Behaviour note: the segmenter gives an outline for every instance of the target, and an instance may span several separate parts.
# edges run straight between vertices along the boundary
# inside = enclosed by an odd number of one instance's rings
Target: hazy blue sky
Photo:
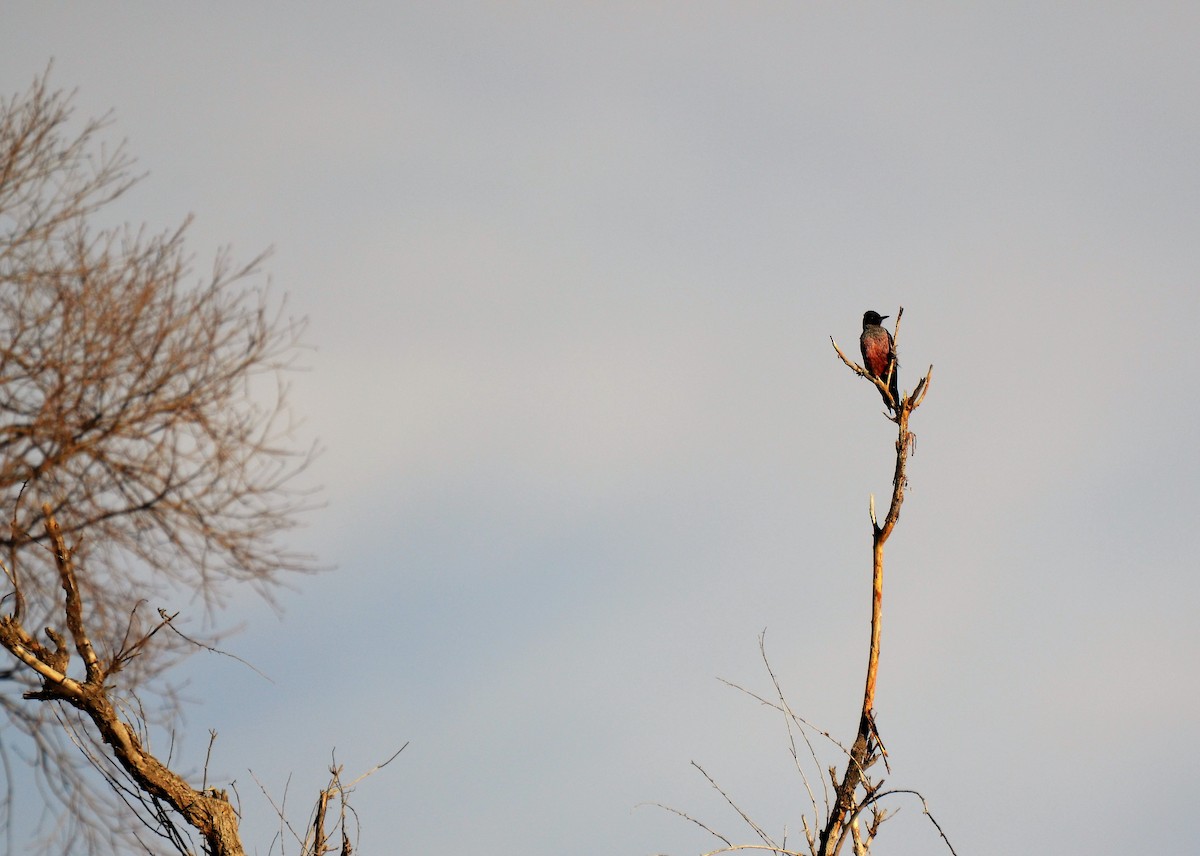
[[[230,647],[273,677],[271,684],[225,657],[191,660],[188,763],[200,767],[210,726],[220,732],[212,767],[238,782],[250,852],[267,853],[274,826],[249,770],[303,816],[334,749],[350,775],[411,746],[356,793],[364,854],[697,854],[717,845],[691,825],[640,803],[657,800],[690,812],[742,842],[753,838],[688,762],[702,764],[764,826],[797,844],[804,799],[779,718],[715,679],[770,689],[755,646],[760,631],[795,710],[850,740],[860,702],[870,602],[868,495],[889,490],[893,435],[875,392],[836,361],[828,336],[852,349],[863,311],[904,309],[901,387],[933,363],[901,524],[889,545],[878,719],[895,770],[888,784],[921,789],[961,856],[1023,852],[1109,854],[1200,851],[1190,784],[1200,766],[1196,550],[1199,409],[1189,354],[1200,342],[1200,6],[1183,3],[525,4],[7,4],[0,28],[0,84],[20,91],[54,58],[53,84],[74,89],[82,115],[116,109],[115,129],[150,175],[116,213],[163,228],[194,212],[199,265],[226,242],[245,258],[273,244],[272,280],[310,320],[311,371],[294,378],[294,403],[328,450],[313,471],[329,503],[299,538],[337,571],[297,582],[280,620],[248,594],[233,616],[250,626]],[[945,852],[912,801],[881,833],[880,854]]]

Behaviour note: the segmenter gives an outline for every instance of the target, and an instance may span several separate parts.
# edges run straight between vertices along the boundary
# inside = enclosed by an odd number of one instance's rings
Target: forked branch
[[[0,616],[0,644],[41,678],[41,689],[25,693],[26,699],[61,702],[77,709],[92,722],[104,743],[110,747],[113,757],[137,788],[151,799],[166,804],[202,835],[211,856],[243,856],[236,812],[225,796],[214,789],[197,791],[144,747],[135,729],[123,720],[105,682],[112,670],[97,656],[83,616],[83,607],[71,551],[65,543],[59,525],[46,506],[45,531],[65,595],[64,617],[74,648],[84,664],[86,677],[82,682],[67,676],[70,653],[61,634],[48,627],[45,634],[56,644],[52,652],[32,639],[15,614]]]
[[[165,626],[179,632],[172,623],[175,616],[160,610],[161,622],[135,642],[121,641],[111,662],[98,657],[88,629],[72,549],[68,547],[51,508],[46,505],[44,527],[48,550],[52,552],[64,594],[62,615],[75,653],[84,664],[85,678],[81,681],[67,675],[72,652],[64,635],[49,627],[44,631],[55,647],[44,646],[25,629],[17,612],[0,617],[0,645],[40,678],[40,688],[25,693],[25,699],[66,704],[78,710],[93,726],[127,780],[119,783],[116,768],[105,769],[96,747],[85,747],[86,740],[78,730],[71,737],[126,802],[141,801],[150,818],[142,818],[182,853],[190,853],[183,825],[176,825],[168,808],[202,836],[208,856],[245,856],[238,829],[238,814],[224,790],[207,786],[208,758],[204,766],[204,784],[197,790],[148,750],[142,728],[123,719],[120,710],[129,708],[113,698],[112,677]],[[347,818],[353,816],[347,797],[357,783],[388,765],[407,745],[348,784],[341,781],[341,766],[332,765],[330,784],[320,792],[305,838],[298,838],[303,856],[319,856],[336,851],[343,856],[352,856],[354,832],[347,825]],[[19,595],[15,569],[6,569],[9,583]],[[20,597],[13,597],[12,604],[20,605]]]

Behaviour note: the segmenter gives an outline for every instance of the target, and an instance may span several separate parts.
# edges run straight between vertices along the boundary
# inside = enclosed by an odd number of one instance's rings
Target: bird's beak
[[[882,321],[883,320],[886,319],[890,317],[889,315],[884,315],[880,316]]]

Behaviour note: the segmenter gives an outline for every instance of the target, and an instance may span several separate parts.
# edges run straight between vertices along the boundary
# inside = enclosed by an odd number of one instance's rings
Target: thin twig
[[[224,651],[191,638],[184,634],[173,624],[173,620],[177,617],[178,613],[168,616],[165,610],[159,608],[159,614],[163,620],[154,632],[165,625],[186,642],[215,654],[228,657],[244,665],[272,684],[276,683],[271,678],[252,664],[234,654]]]
[[[692,760],[691,764],[708,780],[710,784],[738,814],[743,820],[760,838],[770,848],[777,848],[776,844],[766,832],[735,803],[732,799],[698,763]]]
[[[202,785],[202,791],[207,789],[208,770],[211,757],[211,753],[217,737],[217,733],[215,729],[209,729],[210,736],[203,768]]]
[[[913,789],[893,789],[888,791],[878,793],[863,802],[864,806],[871,803],[876,803],[886,797],[901,794],[908,794],[916,796],[922,803],[923,812],[931,821],[953,856],[957,856],[956,851],[942,828],[930,811],[925,797],[919,792]]]
[[[764,851],[778,854],[778,856],[805,856],[798,851],[790,851],[780,847],[769,845],[754,845],[746,844],[744,845],[735,845],[707,852],[702,856],[717,856],[717,854],[749,850],[758,851]]]
[[[819,771],[820,762],[804,726],[808,724],[795,714],[788,703],[777,676],[771,666],[765,650],[765,629],[759,636],[760,653],[765,667],[775,689],[779,703],[785,713],[784,719],[788,734],[792,757],[814,810],[815,817],[820,813],[808,778],[799,760],[792,728],[793,721],[800,724],[799,730],[814,763]],[[828,811],[829,795],[822,776],[823,797],[826,809]]]
[[[656,807],[682,818],[696,825],[714,837],[719,839],[729,847],[733,846],[731,840],[722,835],[711,828],[698,819],[687,813],[673,807],[659,803],[642,803],[635,807],[650,806]]]
[[[398,757],[404,750],[409,745],[409,741],[407,741],[386,760],[376,765],[360,775],[343,788],[348,791],[354,787],[357,783],[370,776],[385,767]]]

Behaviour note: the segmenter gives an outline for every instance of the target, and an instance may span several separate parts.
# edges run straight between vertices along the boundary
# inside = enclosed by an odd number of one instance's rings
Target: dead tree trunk
[[[902,397],[890,419],[898,428],[892,497],[883,523],[877,520],[873,495],[870,506],[872,530],[872,611],[870,645],[863,701],[856,737],[850,749],[846,768],[839,781],[835,768],[829,771],[835,787],[835,801],[819,837],[816,856],[836,856],[850,831],[857,852],[865,853],[882,818],[882,813],[872,815],[872,821],[864,832],[859,826],[859,816],[868,805],[872,804],[882,782],[873,782],[867,773],[871,766],[886,755],[876,730],[874,717],[876,681],[879,663],[883,585],[883,547],[897,523],[907,481],[907,463],[915,438],[908,426],[910,415],[922,402],[928,389],[933,366],[910,394]],[[887,382],[895,371],[895,359],[886,378],[881,379],[847,359],[834,341],[833,346],[844,363],[858,374],[872,381],[884,394],[888,392]],[[894,339],[898,344],[899,325],[903,312],[902,307],[897,315]]]

